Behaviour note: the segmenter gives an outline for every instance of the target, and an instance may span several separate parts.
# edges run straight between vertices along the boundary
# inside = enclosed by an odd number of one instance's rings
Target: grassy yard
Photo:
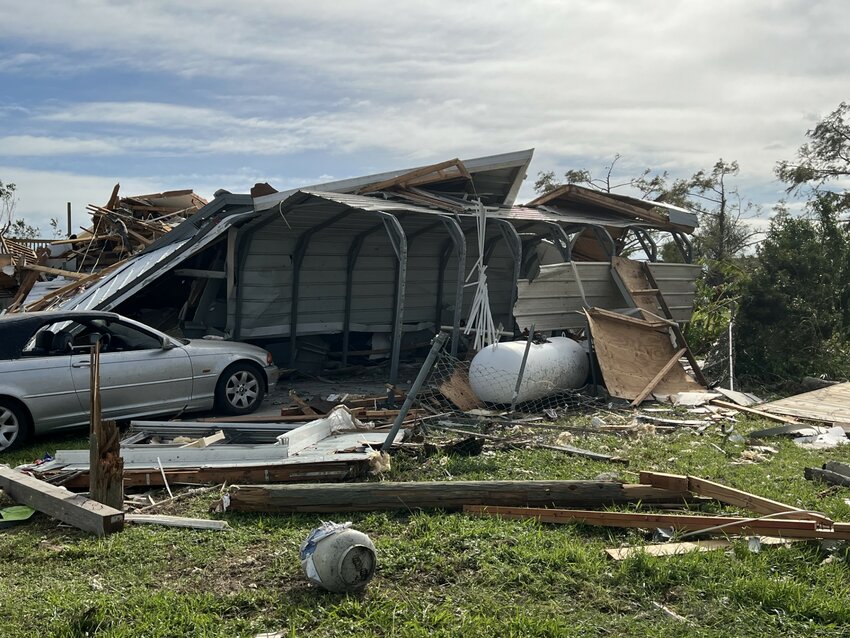
[[[845,548],[826,550],[817,543],[802,543],[750,553],[744,540],[731,550],[662,558],[643,555],[617,563],[606,556],[604,548],[644,542],[649,537],[643,532],[467,517],[461,513],[405,512],[327,517],[354,521],[357,528],[369,534],[378,548],[378,573],[362,596],[331,595],[307,584],[301,573],[297,548],[321,516],[226,514],[233,531],[213,532],[137,526],[102,541],[38,514],[29,524],[0,533],[0,636],[231,637],[276,631],[295,636],[758,636],[850,636],[850,552]],[[850,461],[850,449],[815,452],[800,449],[787,440],[768,440],[779,451],[760,463],[742,463],[743,444],[727,443],[716,431],[699,436],[684,432],[627,439],[597,434],[577,438],[573,444],[630,458],[629,469],[541,450],[497,450],[472,458],[397,454],[387,480],[492,479],[591,479],[603,472],[617,472],[625,481],[636,481],[638,469],[696,474],[801,507],[821,510],[837,520],[850,520],[849,489],[826,490],[802,479],[803,466],[818,465],[828,458]],[[60,447],[84,447],[82,438],[47,440],[2,460],[14,465]],[[212,497],[201,496],[158,512],[205,517]],[[739,433],[769,425],[765,422],[739,420]],[[678,621],[654,605],[663,605],[686,619]]]

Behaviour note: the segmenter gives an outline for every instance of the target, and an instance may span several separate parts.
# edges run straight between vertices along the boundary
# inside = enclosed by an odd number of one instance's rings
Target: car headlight
[[[266,354],[266,359],[267,365],[272,365],[273,363],[273,357],[271,353],[267,351]]]

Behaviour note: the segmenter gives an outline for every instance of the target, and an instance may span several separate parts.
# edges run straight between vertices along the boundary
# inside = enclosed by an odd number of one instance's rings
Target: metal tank
[[[516,403],[520,403],[545,397],[564,390],[583,387],[588,374],[589,365],[587,352],[578,342],[566,337],[551,337],[546,342],[531,344]],[[493,344],[479,351],[470,364],[469,375],[470,386],[477,397],[484,402],[502,404],[511,404],[527,343],[525,340]]]

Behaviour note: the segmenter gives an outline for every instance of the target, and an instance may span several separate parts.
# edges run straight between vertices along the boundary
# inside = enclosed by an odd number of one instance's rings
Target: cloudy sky
[[[45,229],[50,216],[64,216],[65,202],[72,201],[77,225],[86,223],[85,203],[105,203],[113,184],[120,180],[124,195],[189,187],[208,197],[219,187],[244,193],[257,181],[268,181],[278,189],[460,157],[471,157],[534,147],[537,153],[520,200],[532,198],[531,184],[539,170],[600,169],[618,152],[621,175],[638,174],[645,166],[683,176],[723,158],[739,160],[741,193],[768,207],[783,195],[772,171],[776,160],[792,157],[809,127],[849,97],[850,7],[843,1],[638,0],[382,1],[313,0],[308,2],[194,0],[190,3],[65,0],[24,3],[0,0],[0,181],[18,184],[18,214]]]

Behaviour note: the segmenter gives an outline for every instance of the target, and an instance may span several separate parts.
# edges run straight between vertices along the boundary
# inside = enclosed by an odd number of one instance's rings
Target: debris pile
[[[203,207],[208,202],[190,190],[181,190],[119,198],[117,183],[110,198],[105,206],[90,204],[86,207],[92,218],[92,225],[72,238],[52,242],[52,246],[66,248],[59,256],[76,261],[78,272],[92,272],[102,269],[141,251]]]
[[[92,217],[91,226],[65,239],[50,240],[13,240],[4,237],[4,233],[0,231],[0,296],[9,300],[3,304],[8,312],[41,310],[49,308],[54,303],[88,287],[169,232],[208,203],[191,190],[180,190],[119,198],[117,183],[105,206],[90,204],[87,208]]]

